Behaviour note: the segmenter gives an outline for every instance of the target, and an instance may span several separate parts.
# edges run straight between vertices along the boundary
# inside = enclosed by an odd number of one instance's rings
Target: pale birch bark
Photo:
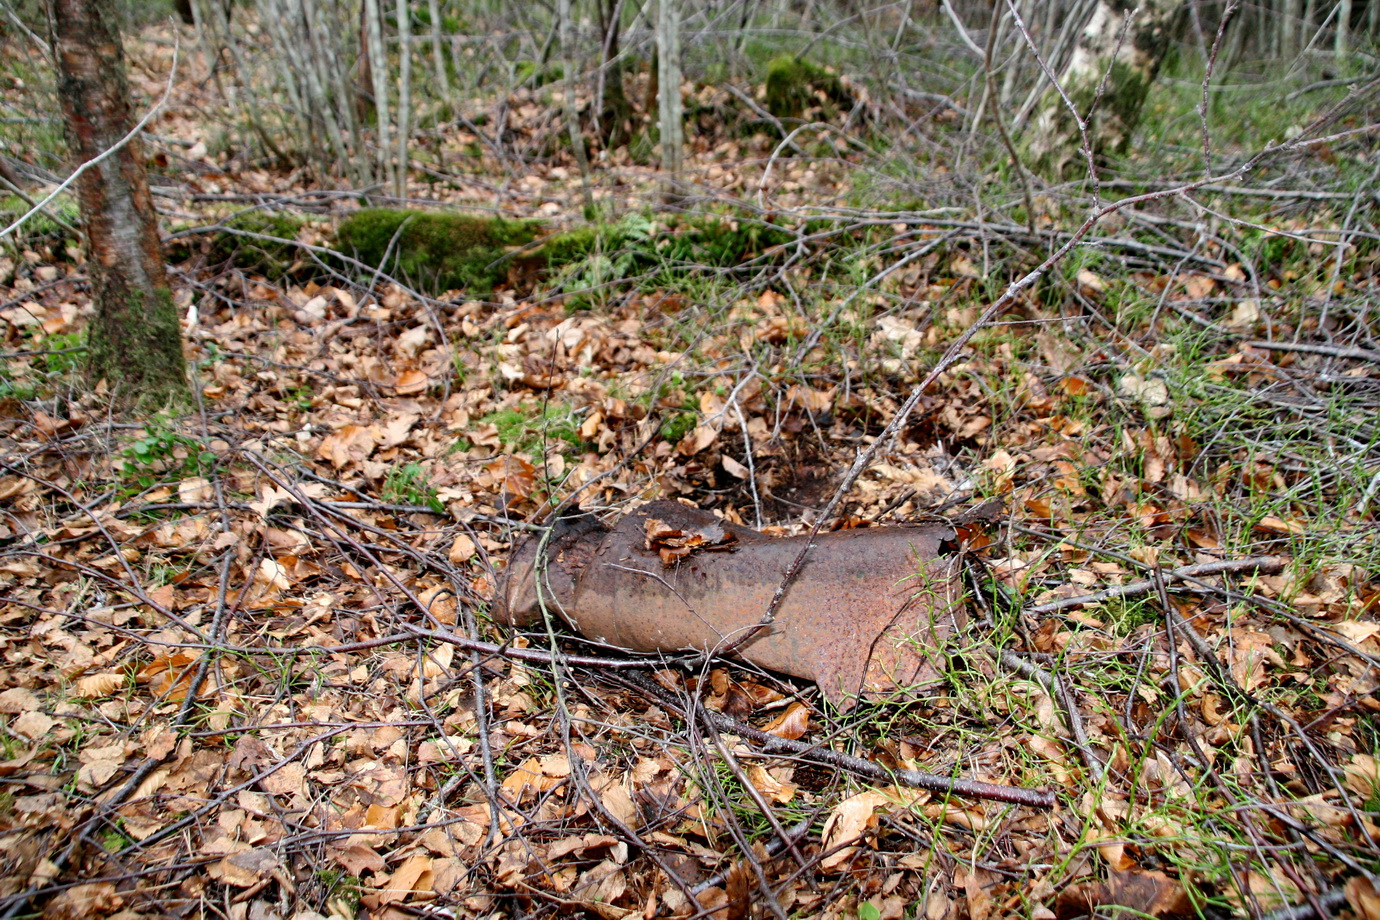
[[[374,109],[377,129],[378,169],[376,174],[389,186],[395,186],[391,148],[390,116],[388,103],[387,56],[383,43],[382,18],[378,0],[364,0],[368,37],[368,51],[374,96]]]
[[[1334,48],[1334,55],[1339,59],[1345,58],[1349,51],[1349,38],[1350,22],[1352,14],[1352,0],[1340,0],[1337,10],[1336,17]],[[1371,0],[1372,4],[1377,0]]]
[[[442,42],[442,13],[438,0],[428,0],[428,11],[432,26],[430,38],[433,67],[435,71],[436,89],[439,98],[444,102],[450,102],[450,88]]]
[[[670,204],[678,200],[683,158],[683,107],[681,95],[681,74],[680,21],[678,0],[659,0],[655,30],[658,59],[658,104],[664,199]]]
[[[560,51],[563,71],[563,105],[568,134],[581,178],[581,189],[586,213],[593,214],[595,203],[590,185],[591,171],[582,131],[580,126],[576,97],[577,84],[574,27],[570,0],[559,0],[557,13]]]
[[[399,84],[395,196],[404,201],[407,197],[407,186],[410,134],[411,94],[411,61],[412,57],[411,38],[411,12],[408,0],[397,0],[396,8],[399,34]]]
[[[1083,140],[1080,121],[1095,159],[1128,151],[1144,102],[1166,52],[1184,5],[1183,0],[1144,0],[1137,6],[1127,0],[1099,0],[1067,64],[1058,80],[1074,111],[1055,88],[1046,92],[1029,128],[1028,147],[1033,159],[1047,174],[1064,175],[1083,166],[1078,155]]]

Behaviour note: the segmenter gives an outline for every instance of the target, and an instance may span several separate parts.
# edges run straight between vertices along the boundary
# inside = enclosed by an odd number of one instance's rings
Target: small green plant
[[[9,368],[0,365],[0,401],[7,400],[14,400],[22,402],[34,398],[37,394],[37,388],[31,383],[17,381]]]
[[[339,911],[339,915],[354,916],[362,888],[362,882],[358,876],[348,874],[338,869],[318,869],[315,874],[315,879],[324,891],[324,901],[335,904],[344,909]]]
[[[314,388],[304,385],[300,385],[289,390],[287,394],[288,400],[298,408],[304,411],[310,410],[312,407]]]
[[[216,462],[216,455],[198,442],[176,430],[168,416],[159,414],[147,423],[142,435],[121,452],[123,459],[120,469],[120,474],[127,490],[132,494],[151,488],[159,483],[179,481],[209,472]]]
[[[134,838],[118,826],[110,826],[101,831],[100,838],[102,847],[108,852],[115,853],[135,842]]]
[[[40,347],[45,353],[38,356],[38,364],[45,373],[55,376],[71,374],[80,368],[86,350],[84,333],[80,332],[69,332],[50,335],[43,339]]]
[[[528,453],[538,460],[543,452],[543,445],[552,441],[563,441],[568,447],[578,449],[585,445],[579,435],[577,417],[565,406],[546,405],[537,416],[515,408],[503,409],[483,417],[480,421],[484,424],[493,424],[504,447],[509,451]]]
[[[677,413],[666,418],[662,421],[658,432],[662,440],[672,443],[677,443],[695,428],[697,417],[695,413],[686,411]]]
[[[394,504],[425,506],[438,514],[443,514],[446,510],[436,490],[427,479],[425,471],[419,463],[412,462],[389,471],[382,489],[383,497]]]

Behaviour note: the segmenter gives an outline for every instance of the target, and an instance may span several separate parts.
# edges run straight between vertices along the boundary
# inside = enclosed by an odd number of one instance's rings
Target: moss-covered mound
[[[778,119],[802,119],[810,109],[819,108],[823,110],[819,114],[823,120],[829,120],[839,112],[852,107],[852,98],[837,75],[808,61],[789,55],[782,55],[772,59],[766,66],[765,86],[767,110]]]
[[[735,220],[714,215],[685,217],[668,227],[641,215],[541,236],[542,223],[401,210],[374,209],[357,212],[342,223],[336,234],[336,250],[431,294],[457,289],[472,297],[485,297],[504,284],[525,291],[544,283],[571,292],[636,277],[642,285],[665,285],[704,269],[733,269],[794,241],[794,233],[754,220]]]
[[[293,215],[260,211],[242,215],[225,222],[226,229],[211,234],[206,252],[209,262],[218,265],[230,265],[247,272],[257,273],[276,281],[288,275],[301,255],[296,240],[304,222],[302,218]]]
[[[81,218],[75,198],[68,195],[61,195],[44,209],[31,217],[15,231],[13,238],[27,248],[39,248],[43,245],[75,241],[76,237],[68,228],[80,226]],[[30,203],[17,195],[0,196],[0,228],[4,228],[31,210]],[[56,216],[62,223],[55,222],[49,215]]]
[[[535,241],[542,226],[539,222],[398,209],[364,209],[343,220],[336,233],[336,250],[422,290],[435,294],[457,289],[471,296],[486,296],[509,276],[515,254]]]
[[[171,263],[180,263],[197,256],[209,267],[216,269],[235,269],[278,281],[299,271],[308,261],[301,251],[297,236],[306,222],[303,218],[291,214],[256,211],[211,224],[199,223],[178,225],[165,241],[164,256]]]

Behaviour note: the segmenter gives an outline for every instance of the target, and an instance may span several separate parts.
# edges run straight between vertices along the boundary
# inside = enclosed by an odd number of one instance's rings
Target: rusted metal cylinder
[[[774,538],[676,502],[653,502],[635,509],[610,530],[586,516],[558,523],[545,541],[533,536],[514,550],[493,608],[500,621],[521,627],[540,617],[542,602],[583,636],[634,652],[712,651],[729,646],[759,623],[808,536]],[[922,690],[942,675],[944,641],[964,623],[955,557],[949,552],[955,533],[947,524],[924,524],[853,529],[818,535],[770,624],[734,653],[759,666],[817,682],[825,696],[836,705],[850,707],[858,697]]]

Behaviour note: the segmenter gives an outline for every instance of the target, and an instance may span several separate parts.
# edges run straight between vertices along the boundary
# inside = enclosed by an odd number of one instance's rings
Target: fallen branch
[[[1071,690],[1053,674],[1011,649],[994,650],[1001,665],[1039,684],[1051,698],[1062,707],[1072,740],[1094,783],[1100,785],[1105,777],[1105,767],[1093,752],[1076,700]]]
[[[1380,363],[1380,353],[1368,349],[1333,346],[1318,344],[1265,341],[1252,341],[1245,343],[1251,347],[1268,350],[1315,354]]]
[[[889,769],[873,762],[818,746],[773,735],[721,714],[705,710],[705,717],[718,729],[749,741],[760,747],[763,754],[789,754],[843,770],[868,779],[914,787],[941,794],[997,801],[1048,810],[1054,807],[1056,800],[1052,792],[942,776],[911,769]],[[677,711],[685,718],[690,718],[682,701],[666,692],[642,675],[629,674],[622,677],[643,692]]]
[[[1252,571],[1268,574],[1276,574],[1284,568],[1285,560],[1279,557],[1267,556],[1186,566],[1162,572],[1166,582],[1190,579],[1196,577]],[[1114,598],[1133,597],[1147,594],[1155,589],[1155,582],[1151,579],[1106,589],[1092,594],[1062,599],[1026,608],[1023,613],[1037,615],[1051,613],[1070,608],[1100,603]]]

